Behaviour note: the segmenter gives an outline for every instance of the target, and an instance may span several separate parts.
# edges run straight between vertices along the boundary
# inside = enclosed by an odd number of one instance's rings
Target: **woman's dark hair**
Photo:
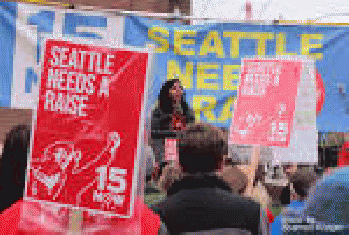
[[[0,207],[0,211],[2,211],[10,206],[20,198],[22,198],[25,185],[25,181],[27,162],[27,156],[30,140],[30,130],[29,126],[25,125],[16,125],[6,136],[2,157],[2,163],[0,167]]]
[[[178,79],[171,79],[173,80],[168,80],[163,86],[158,97],[159,107],[161,111],[168,114],[172,114],[173,110],[172,101],[172,99],[170,95],[170,89],[173,87],[176,82],[179,82],[180,84],[180,80]],[[183,92],[181,99],[181,106],[183,110],[184,115],[187,116],[188,110],[188,105],[185,100],[185,95]]]

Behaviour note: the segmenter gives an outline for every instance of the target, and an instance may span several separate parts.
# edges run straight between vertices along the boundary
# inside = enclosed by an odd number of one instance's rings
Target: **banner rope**
[[[19,2],[24,3],[30,3],[44,5],[54,5],[63,6],[67,7],[71,5],[71,4],[62,3],[60,2],[51,2],[44,0],[22,0]]]

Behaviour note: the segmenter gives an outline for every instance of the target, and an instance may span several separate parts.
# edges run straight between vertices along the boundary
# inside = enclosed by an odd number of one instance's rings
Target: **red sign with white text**
[[[165,160],[175,167],[179,167],[179,155],[178,144],[178,140],[176,139],[167,139],[169,138],[165,139]]]
[[[138,142],[148,63],[148,53],[119,49],[104,48],[64,41],[54,40],[47,40],[45,47],[44,64],[42,72],[38,106],[26,192],[26,197],[39,201],[54,202],[67,206],[73,206],[88,210],[96,210],[122,217],[130,217],[133,209],[133,190],[135,186],[134,171],[137,166],[137,154]]]
[[[241,70],[241,81],[238,94],[237,103],[235,108],[230,131],[231,144],[247,144],[245,145],[256,144],[266,146],[275,146],[288,147],[290,140],[290,133],[292,128],[295,109],[298,85],[300,81],[302,72],[302,61],[297,60],[245,59]]]
[[[178,161],[178,155],[177,144],[177,140],[175,139],[165,139],[165,160],[168,161]]]

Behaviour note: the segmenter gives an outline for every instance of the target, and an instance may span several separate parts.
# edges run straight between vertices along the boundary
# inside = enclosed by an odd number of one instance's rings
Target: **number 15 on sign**
[[[127,170],[113,167],[102,166],[98,168],[97,167],[96,172],[98,175],[97,180],[98,178],[97,190],[94,190],[93,199],[96,202],[100,202],[100,203],[104,202],[111,203],[111,202],[115,204],[115,206],[124,204],[125,196],[124,194],[126,190],[126,180]]]

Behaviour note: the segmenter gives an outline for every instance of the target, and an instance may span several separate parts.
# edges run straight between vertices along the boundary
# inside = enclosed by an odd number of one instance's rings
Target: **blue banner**
[[[11,103],[11,88],[12,84],[13,64],[13,58],[15,46],[16,38],[16,21],[15,21],[17,14],[17,3],[5,2],[0,2],[0,32],[1,36],[0,41],[0,46],[1,50],[0,55],[0,83],[1,81],[0,90],[0,107],[10,107]]]
[[[149,100],[154,105],[162,85],[167,80],[178,76],[184,86],[188,103],[194,109],[197,121],[209,123],[222,127],[228,128],[231,121],[232,105],[236,98],[241,64],[241,58],[248,56],[301,55],[309,55],[316,59],[316,67],[323,80],[326,93],[324,106],[317,118],[317,130],[325,132],[349,132],[349,85],[348,81],[349,69],[349,28],[342,26],[331,26],[299,25],[295,26],[271,25],[258,25],[227,23],[221,24],[211,24],[196,26],[170,24],[138,17],[129,17],[125,18],[124,44],[134,46],[144,46],[150,43],[156,43],[153,80]]]
[[[74,11],[56,8],[51,6],[46,6],[22,3],[0,2],[0,31],[1,35],[0,44],[1,48],[0,78],[1,83],[0,90],[0,107],[32,109],[36,106],[37,101],[40,75],[40,61],[41,51],[45,38],[54,37],[63,37],[75,40],[83,39],[101,45],[109,45],[111,41],[121,43],[123,34],[123,21],[122,17],[114,17],[102,12],[92,12]]]

